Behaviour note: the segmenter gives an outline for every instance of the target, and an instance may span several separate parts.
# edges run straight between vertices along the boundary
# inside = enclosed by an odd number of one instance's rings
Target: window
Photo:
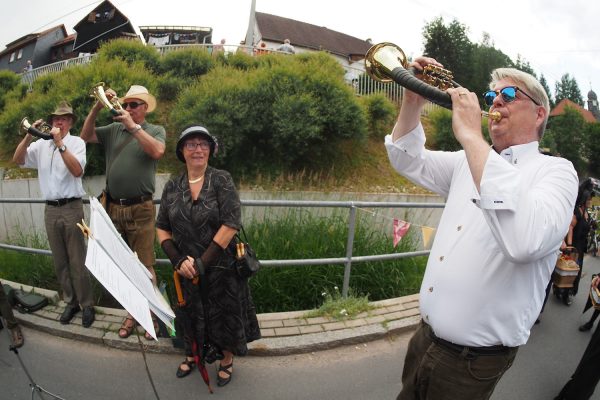
[[[9,63],[11,63],[15,61],[15,52],[13,52],[12,54],[11,52]]]
[[[23,49],[19,49],[17,56],[17,59],[21,59],[23,54]]]

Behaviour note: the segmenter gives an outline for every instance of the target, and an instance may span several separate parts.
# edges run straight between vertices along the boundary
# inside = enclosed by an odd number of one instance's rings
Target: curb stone
[[[258,319],[263,338],[248,344],[249,355],[260,356],[277,356],[312,352],[334,348],[340,346],[362,343],[393,336],[415,329],[420,321],[418,305],[418,293],[407,296],[372,302],[376,308],[369,313],[362,313],[353,319],[337,320],[324,317],[306,318],[308,311],[283,312],[259,314]],[[28,287],[18,283],[2,280],[14,287],[46,294],[51,300],[51,304],[42,309],[30,314],[15,313],[16,317],[23,326],[68,339],[83,341],[119,349],[139,351],[141,344],[146,352],[168,354],[184,354],[183,349],[174,347],[171,338],[148,341],[143,337],[144,329],[138,326],[139,340],[135,333],[126,339],[119,338],[117,332],[126,314],[126,310],[101,307],[96,307],[96,320],[90,328],[84,328],[81,324],[81,312],[77,313],[70,324],[64,325],[59,322],[59,317],[66,305],[59,297],[57,292]]]

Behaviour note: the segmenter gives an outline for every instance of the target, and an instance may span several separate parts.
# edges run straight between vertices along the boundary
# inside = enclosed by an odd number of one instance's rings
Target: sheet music
[[[88,246],[85,265],[98,280],[133,317],[156,339],[156,335],[151,317],[150,310],[169,327],[173,329],[172,323],[175,316],[173,311],[152,281],[150,272],[139,260],[136,255],[127,245],[112,223],[109,216],[96,198],[90,196],[90,225],[91,235],[88,241]]]

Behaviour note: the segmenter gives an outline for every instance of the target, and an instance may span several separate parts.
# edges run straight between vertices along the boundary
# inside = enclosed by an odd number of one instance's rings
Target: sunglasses
[[[126,102],[121,104],[122,108],[125,109],[129,107],[131,109],[136,109],[137,107],[147,103],[141,102]]]
[[[510,103],[516,100],[516,95],[518,91],[522,93],[538,106],[540,106],[539,102],[534,99],[528,94],[516,86],[508,86],[498,91],[489,90],[483,93],[483,98],[486,105],[491,106],[493,102],[498,95],[502,95],[502,100],[506,103]]]
[[[198,146],[202,150],[206,150],[210,149],[210,144],[207,142],[186,142],[184,145],[187,150],[191,151],[195,151]]]

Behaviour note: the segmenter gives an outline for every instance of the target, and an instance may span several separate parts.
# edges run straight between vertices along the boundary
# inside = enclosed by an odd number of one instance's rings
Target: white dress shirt
[[[470,172],[464,151],[452,152],[430,151],[424,148],[425,138],[421,124],[394,143],[390,134],[384,138],[391,165],[400,173],[417,184],[439,194],[447,199],[428,261],[420,292],[420,310],[423,318],[440,338],[465,346],[482,346],[503,345],[512,347],[525,344],[543,303],[546,288],[557,259],[560,245],[567,232],[573,213],[578,187],[578,177],[570,161],[564,159],[540,154],[537,141],[508,148],[498,155],[492,148],[485,165],[478,193]]]
[[[73,176],[67,168],[58,149],[52,140],[37,140],[28,146],[24,164],[20,166],[23,168],[33,168],[38,170],[38,179],[42,196],[46,200],[53,200],[76,197],[81,197],[86,194],[82,184],[82,178]],[[83,170],[86,163],[86,148],[85,143],[80,137],[71,135],[68,133],[62,140],[64,144],[71,153],[75,155]]]

